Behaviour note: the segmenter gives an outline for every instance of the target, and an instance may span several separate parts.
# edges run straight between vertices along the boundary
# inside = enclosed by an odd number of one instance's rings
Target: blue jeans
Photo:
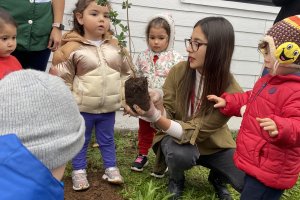
[[[161,142],[161,148],[164,155],[169,170],[170,178],[176,181],[184,180],[184,171],[190,169],[196,165],[201,165],[210,169],[211,169],[210,173],[218,174],[219,178],[225,182],[231,184],[233,188],[240,192],[242,191],[244,183],[244,178],[245,174],[241,170],[237,169],[233,162],[233,156],[235,149],[225,149],[222,151],[209,155],[200,155],[199,151],[195,145],[187,144],[179,144],[174,141],[171,136],[166,136]]]
[[[251,176],[247,175],[245,177],[245,185],[243,190],[241,194],[241,200],[279,200],[284,191],[285,190],[280,190],[276,189],[266,186],[255,178]]]
[[[116,166],[116,153],[114,139],[115,112],[106,113],[98,114],[93,114],[81,112],[82,115],[85,121],[86,128],[85,135],[85,142],[81,150],[72,160],[72,165],[74,170],[86,169],[87,163],[86,157],[88,146],[90,142],[93,128],[95,127],[95,134],[98,145],[99,143],[99,148],[105,168],[112,167]]]
[[[11,54],[16,57],[24,69],[33,69],[41,71],[45,71],[47,67],[48,62],[51,52],[51,50],[47,48],[47,49],[39,51],[22,51],[16,50]]]

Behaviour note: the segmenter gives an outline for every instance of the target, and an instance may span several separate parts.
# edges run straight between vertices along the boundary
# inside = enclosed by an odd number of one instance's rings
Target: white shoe
[[[86,170],[85,169],[82,169],[78,170],[73,170],[72,175],[73,189],[77,191],[82,190],[88,189],[89,188],[89,184],[87,178]]]
[[[118,168],[116,167],[110,167],[106,169],[104,175],[103,174],[102,179],[106,180],[111,183],[116,184],[120,184],[124,183],[123,178],[120,174],[120,172]]]

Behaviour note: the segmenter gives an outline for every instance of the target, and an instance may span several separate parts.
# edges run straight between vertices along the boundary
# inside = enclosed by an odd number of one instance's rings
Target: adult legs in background
[[[51,52],[51,50],[47,48],[47,49],[39,51],[22,51],[16,50],[11,54],[16,57],[21,64],[24,69],[28,69],[28,68],[37,70],[41,71],[45,71],[47,67],[48,62]]]
[[[279,200],[284,191],[285,190],[280,190],[268,187],[269,186],[266,186],[262,183],[253,177],[246,175],[245,178],[245,185],[243,190],[241,194],[241,200]]]

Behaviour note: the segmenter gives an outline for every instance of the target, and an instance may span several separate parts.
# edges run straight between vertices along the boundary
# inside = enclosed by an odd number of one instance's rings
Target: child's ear
[[[83,25],[83,14],[78,12],[75,14],[75,16],[77,20],[80,25]]]

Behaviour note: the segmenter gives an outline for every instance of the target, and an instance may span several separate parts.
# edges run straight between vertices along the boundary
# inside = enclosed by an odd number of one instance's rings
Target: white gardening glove
[[[140,117],[142,119],[149,122],[154,122],[158,121],[161,116],[161,111],[157,109],[154,105],[152,101],[150,101],[150,109],[147,111],[142,110],[138,105],[133,105],[133,107],[136,111],[137,113]]]
[[[149,94],[150,97],[152,102],[153,102],[155,107],[159,110],[161,111],[162,115],[164,115],[165,111],[163,104],[163,91],[160,89],[153,89],[149,88],[148,90]]]

